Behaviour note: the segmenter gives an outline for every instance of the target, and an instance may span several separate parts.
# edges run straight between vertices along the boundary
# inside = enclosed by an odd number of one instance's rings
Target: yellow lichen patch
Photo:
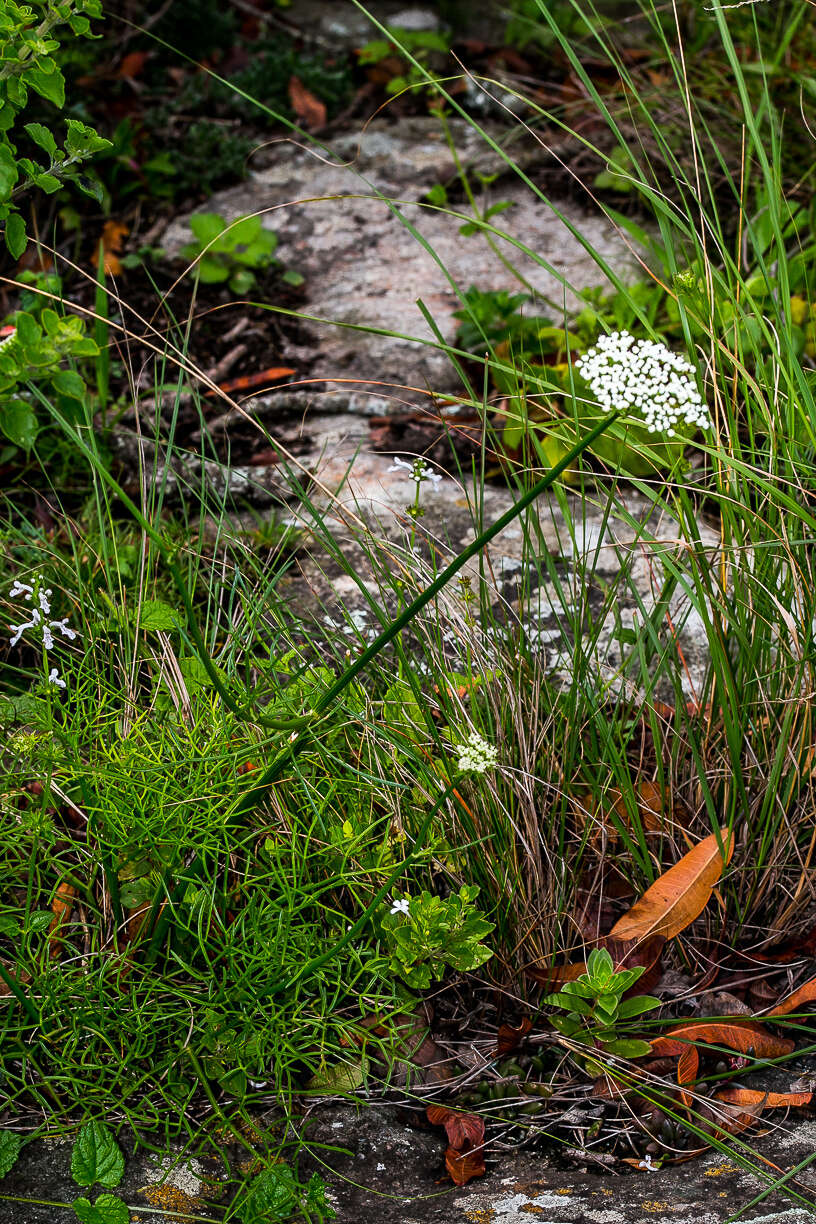
[[[573,1191],[571,1187],[563,1187],[554,1190],[555,1194],[563,1196],[567,1196],[572,1195]]]
[[[647,1200],[642,1203],[643,1210],[651,1214],[654,1214],[668,1210],[671,1204],[667,1201],[655,1200]]]
[[[479,1209],[465,1213],[465,1219],[472,1224],[491,1224],[495,1217],[495,1212],[491,1209]]]
[[[705,1170],[704,1176],[709,1177],[718,1177],[727,1173],[736,1172],[736,1167],[726,1161],[715,1166],[713,1166]]]
[[[519,1211],[534,1215],[544,1216],[545,1212],[543,1207],[530,1202],[527,1202],[519,1207]]]
[[[143,1188],[142,1193],[150,1205],[171,1213],[178,1212],[181,1216],[195,1214],[201,1209],[203,1205],[200,1199],[191,1196],[172,1183],[166,1182],[162,1184],[149,1185]],[[169,1218],[175,1221],[179,1221],[179,1216],[171,1214]]]

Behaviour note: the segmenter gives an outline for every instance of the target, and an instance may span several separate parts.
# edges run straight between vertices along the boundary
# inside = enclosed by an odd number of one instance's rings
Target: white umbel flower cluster
[[[474,731],[467,738],[465,744],[459,747],[458,767],[460,771],[482,774],[495,767],[498,760],[498,752],[495,746],[488,743],[479,733]]]
[[[663,432],[674,437],[676,424],[680,421],[704,430],[712,427],[710,415],[696,385],[693,366],[685,357],[673,352],[660,342],[643,339],[636,340],[630,333],[616,331],[599,338],[594,347],[575,362],[575,368],[589,385],[600,407],[608,411],[631,412],[642,416],[650,433]]]

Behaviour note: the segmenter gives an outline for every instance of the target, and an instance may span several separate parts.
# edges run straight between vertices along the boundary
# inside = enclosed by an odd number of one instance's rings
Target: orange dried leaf
[[[573,981],[586,972],[586,962],[578,962],[577,963],[560,966],[541,966],[531,965],[526,968],[525,972],[534,980],[547,987],[552,987],[567,981]]]
[[[652,1054],[658,1057],[668,1055],[682,1055],[691,1043],[697,1042],[714,1044],[737,1051],[742,1054],[764,1059],[781,1057],[794,1049],[795,1043],[790,1039],[777,1037],[755,1023],[732,1020],[727,1022],[703,1021],[680,1025],[651,1040]]]
[[[289,100],[296,115],[302,122],[304,127],[311,130],[324,126],[327,118],[326,106],[308,90],[296,76],[292,76],[289,81],[288,92]]]
[[[447,1170],[454,1184],[461,1186],[466,1184],[472,1178],[483,1176],[487,1172],[482,1151],[461,1153],[451,1146],[446,1150],[445,1161]]]
[[[765,1013],[766,1017],[782,1016],[797,1010],[805,1004],[816,1001],[816,976],[807,981],[789,996],[774,1005],[771,1010]]]
[[[613,927],[609,935],[620,940],[644,939],[649,936],[659,934],[672,939],[701,914],[711,896],[712,890],[733,852],[734,838],[726,827],[722,827],[719,838],[714,833],[699,843],[676,864],[659,877],[643,896]]]
[[[445,1158],[448,1173],[455,1184],[463,1185],[472,1178],[484,1175],[485,1171],[483,1152],[485,1127],[483,1119],[473,1114],[461,1113],[440,1105],[431,1105],[426,1108],[426,1115],[431,1124],[444,1126],[449,1143]]]
[[[49,928],[49,952],[52,958],[59,953],[63,942],[59,935],[60,929],[70,916],[77,893],[77,888],[62,881],[57,887],[51,906],[53,916]]]
[[[734,1085],[728,1085],[715,1092],[716,1099],[736,1105],[746,1107],[754,1107],[760,1105],[762,1109],[797,1107],[802,1107],[810,1104],[813,1094],[809,1092],[788,1092],[784,1093],[766,1092]]]

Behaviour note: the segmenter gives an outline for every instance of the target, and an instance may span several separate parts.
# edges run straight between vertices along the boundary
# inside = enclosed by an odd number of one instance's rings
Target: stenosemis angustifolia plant
[[[652,996],[644,995],[624,999],[623,995],[639,980],[645,970],[642,966],[629,969],[616,969],[608,949],[593,949],[588,958],[585,972],[573,981],[565,982],[560,991],[546,996],[542,1002],[564,1011],[567,1015],[551,1017],[551,1022],[558,1032],[575,1043],[598,1051],[634,1059],[650,1052],[649,1042],[621,1034],[620,1025],[660,1006],[660,1001]],[[588,1058],[583,1061],[595,1064],[595,1060]]]
[[[68,180],[96,199],[101,199],[101,187],[79,172],[83,163],[111,143],[77,120],[68,119],[61,145],[54,133],[40,122],[21,126],[30,141],[45,153],[45,158],[37,161],[19,154],[14,131],[32,93],[38,94],[60,110],[65,104],[65,81],[54,55],[60,48],[59,36],[69,30],[75,37],[92,37],[90,19],[102,16],[101,0],[40,0],[26,5],[6,0],[0,6],[0,221],[4,226],[4,243],[14,260],[24,253],[27,242],[25,221],[18,208],[27,192],[36,188],[51,195]],[[11,444],[28,452],[34,446],[39,427],[32,400],[15,392],[33,382],[46,385],[68,412],[85,398],[85,383],[75,370],[63,368],[68,361],[98,355],[98,346],[85,334],[81,319],[62,317],[49,308],[38,314],[17,311],[0,348],[0,431]]]

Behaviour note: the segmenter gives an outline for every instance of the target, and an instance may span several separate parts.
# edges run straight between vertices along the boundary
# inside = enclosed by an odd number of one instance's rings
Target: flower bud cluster
[[[634,338],[629,332],[613,332],[599,338],[594,347],[575,362],[575,368],[588,384],[600,407],[607,411],[632,412],[642,416],[650,433],[664,432],[673,437],[678,421],[704,430],[712,427],[710,415],[697,387],[692,364],[685,358],[673,352],[660,342]]]

